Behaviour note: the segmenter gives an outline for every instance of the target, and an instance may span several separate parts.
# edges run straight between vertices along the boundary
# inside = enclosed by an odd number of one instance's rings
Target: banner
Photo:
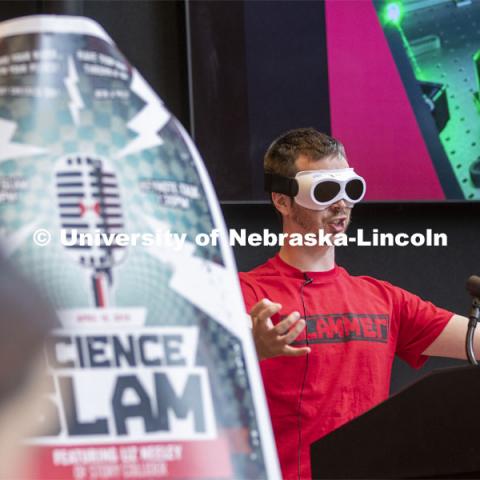
[[[187,134],[138,72],[125,59],[102,28],[93,21],[79,17],[33,16],[0,23],[0,233],[5,253],[44,290],[58,312],[59,323],[45,348],[45,418],[49,417],[40,435],[28,441],[34,451],[31,478],[59,479],[180,478],[279,478],[274,442],[257,363],[236,274],[235,265],[219,206],[203,163]]]

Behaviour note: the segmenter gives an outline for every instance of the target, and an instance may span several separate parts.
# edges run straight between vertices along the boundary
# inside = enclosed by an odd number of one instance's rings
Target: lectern
[[[312,475],[314,479],[387,478],[480,478],[480,367],[465,366],[435,371],[361,416],[329,434],[311,445]]]

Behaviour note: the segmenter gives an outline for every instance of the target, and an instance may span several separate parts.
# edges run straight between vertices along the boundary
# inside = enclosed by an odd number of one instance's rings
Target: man
[[[440,308],[388,283],[369,277],[353,277],[335,263],[334,245],[292,246],[287,242],[275,257],[250,272],[239,274],[246,305],[252,319],[252,330],[261,368],[283,475],[287,479],[311,477],[309,451],[311,443],[387,398],[394,355],[398,355],[414,367],[420,367],[429,356],[445,356],[463,359],[467,319]],[[313,129],[298,129],[286,133],[271,145],[265,156],[266,183],[274,206],[281,216],[284,233],[316,234],[322,229],[333,238],[346,231],[354,203],[360,200],[365,192],[365,181],[349,168],[344,149],[340,142]]]

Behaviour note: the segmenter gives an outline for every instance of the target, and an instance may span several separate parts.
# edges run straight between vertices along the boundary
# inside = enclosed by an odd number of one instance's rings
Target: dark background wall
[[[262,157],[267,145],[282,132],[300,126],[311,126],[325,132],[330,132],[329,84],[327,70],[327,45],[324,2],[320,1],[285,0],[279,1],[217,1],[189,1],[189,22],[191,34],[191,70],[193,80],[191,102],[195,128],[193,132],[196,144],[201,151],[220,199],[229,201],[264,200],[262,169]]]
[[[464,287],[466,278],[473,273],[480,273],[480,228],[479,224],[480,204],[469,203],[427,204],[370,203],[358,205],[355,209],[352,228],[361,227],[365,229],[377,228],[384,232],[421,232],[428,228],[448,234],[449,244],[444,248],[352,247],[338,249],[337,262],[354,274],[371,275],[394,283],[457,313],[467,314],[470,302]],[[189,117],[185,6],[183,2],[143,1],[96,1],[80,2],[16,1],[0,3],[0,20],[31,14],[46,13],[82,14],[95,19],[104,27],[123,52],[159,94],[169,108],[188,129]],[[227,226],[234,228],[244,228],[252,232],[267,228],[278,231],[279,225],[269,204],[222,204]],[[396,391],[430,369],[459,363],[450,360],[432,359],[421,371],[415,371],[402,362],[396,362],[392,379],[392,391]],[[275,253],[275,248],[251,248],[243,247],[235,250],[239,270],[247,270],[262,262]],[[228,166],[228,157],[224,160]]]

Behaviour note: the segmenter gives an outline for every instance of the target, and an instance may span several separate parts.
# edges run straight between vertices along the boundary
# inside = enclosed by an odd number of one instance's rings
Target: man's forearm
[[[462,359],[467,359],[465,345],[468,326],[468,318],[458,315],[453,315],[445,328],[437,338],[423,353],[426,355]],[[480,332],[476,332],[474,339],[474,350],[480,357]]]

